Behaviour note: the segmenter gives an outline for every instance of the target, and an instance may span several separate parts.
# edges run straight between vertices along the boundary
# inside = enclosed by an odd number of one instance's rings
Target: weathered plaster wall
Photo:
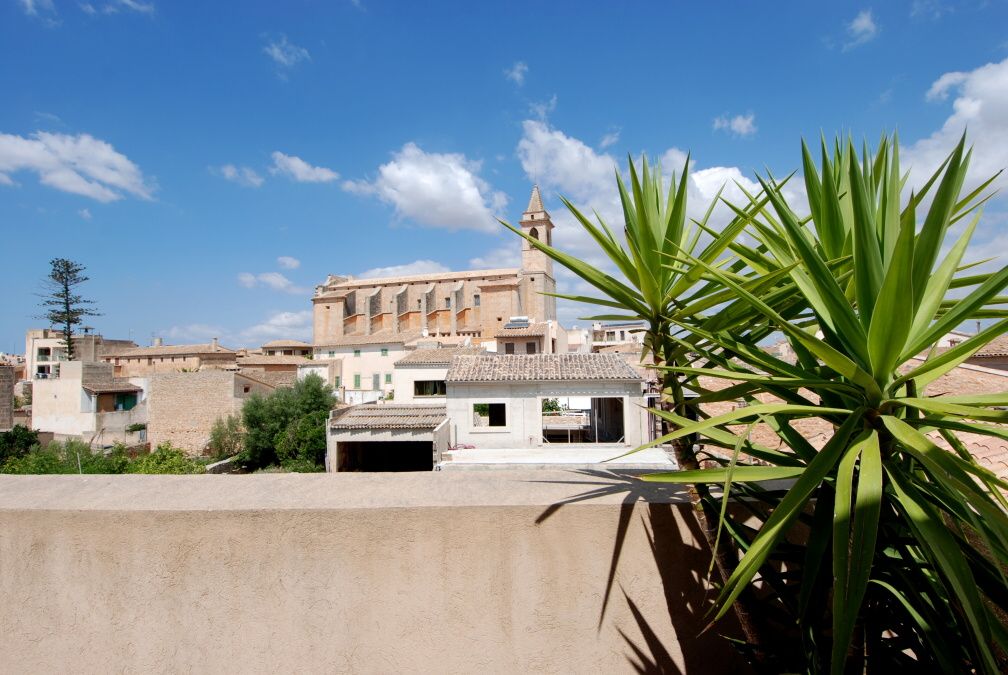
[[[13,406],[14,384],[14,367],[10,365],[0,364],[0,430],[6,430],[13,427]]]
[[[712,630],[697,638],[707,606],[701,581],[708,565],[680,496],[661,486],[568,472],[481,471],[383,475],[121,476],[0,477],[0,631],[4,636],[4,665],[20,672],[605,672],[633,672],[635,665],[697,673],[739,672],[731,649]],[[606,495],[559,507],[561,501],[601,487]],[[650,501],[624,506],[631,490]],[[616,541],[621,541],[611,582],[610,571]]]

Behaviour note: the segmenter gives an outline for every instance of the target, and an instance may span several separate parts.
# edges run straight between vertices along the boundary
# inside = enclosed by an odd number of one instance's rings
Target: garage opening
[[[429,441],[366,441],[344,442],[338,442],[338,471],[363,472],[387,472],[432,471],[434,467],[433,452],[433,443]]]
[[[542,399],[542,416],[543,442],[553,444],[583,444],[587,443],[614,444],[622,443],[625,435],[624,422],[623,399],[619,397],[557,397]]]

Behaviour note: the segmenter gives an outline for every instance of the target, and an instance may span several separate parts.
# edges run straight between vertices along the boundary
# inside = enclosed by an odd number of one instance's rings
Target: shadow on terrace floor
[[[540,525],[566,505],[610,495],[623,495],[598,625],[601,630],[611,600],[620,556],[634,517],[634,504],[647,500],[647,518],[640,518],[655,561],[668,615],[682,653],[682,668],[639,608],[621,586],[621,592],[644,641],[639,644],[621,628],[616,627],[628,647],[627,660],[637,673],[677,673],[750,672],[747,664],[722,635],[738,636],[739,632],[729,615],[705,632],[715,593],[707,583],[710,550],[684,490],[680,486],[643,483],[637,475],[615,471],[582,470],[575,472],[592,480],[576,479],[563,482],[575,486],[594,486],[581,493],[546,508],[535,521]],[[653,498],[657,495],[669,503],[654,503]]]

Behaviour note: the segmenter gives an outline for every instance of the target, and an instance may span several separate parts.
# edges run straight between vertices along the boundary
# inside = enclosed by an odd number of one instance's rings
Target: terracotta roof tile
[[[426,406],[383,404],[362,404],[336,411],[330,425],[332,429],[434,429],[447,419],[446,407],[442,406]]]
[[[547,323],[534,323],[528,326],[513,328],[503,328],[497,332],[495,337],[500,338],[523,337],[536,337],[545,335],[547,330]]]
[[[454,358],[446,376],[446,382],[497,382],[520,381],[631,381],[640,382],[641,378],[622,358],[614,354],[561,354],[507,355],[496,354],[480,356],[458,356]]]
[[[114,381],[94,382],[90,382],[82,384],[82,388],[93,394],[114,393],[134,393],[143,391],[141,387],[131,383],[127,380],[112,380]]]
[[[149,357],[186,355],[235,354],[234,350],[219,346],[215,347],[211,342],[206,344],[170,345],[129,348],[103,354],[103,358],[124,357]]]
[[[451,348],[418,349],[395,362],[395,366],[424,365],[440,365],[449,366],[454,356],[469,355],[478,355],[486,353],[481,348],[475,347],[449,347]]]
[[[415,339],[421,336],[421,332],[416,330],[395,332],[386,330],[366,335],[348,335],[332,339],[323,343],[317,343],[315,347],[320,348],[334,346],[346,346],[380,344],[402,344]]]

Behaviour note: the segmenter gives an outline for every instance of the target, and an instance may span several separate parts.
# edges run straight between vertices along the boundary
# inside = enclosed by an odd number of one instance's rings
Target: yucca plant
[[[734,291],[702,277],[703,267],[677,265],[676,258],[684,253],[712,265],[729,249],[739,249],[749,258],[766,260],[766,273],[758,278],[741,259],[727,266],[725,271],[743,287],[762,294],[780,286],[794,288],[785,271],[773,268],[774,262],[765,258],[765,249],[747,249],[737,240],[750,218],[741,215],[716,232],[708,223],[719,196],[712,201],[701,219],[687,220],[688,157],[681,173],[671,176],[667,190],[660,169],[642,158],[639,172],[631,157],[629,161],[629,190],[618,170],[615,174],[623,210],[622,238],[618,238],[602,217],[595,213],[597,224],[564,197],[560,199],[613,265],[619,278],[522,232],[506,222],[501,223],[599,291],[593,296],[554,294],[558,297],[612,310],[607,314],[583,317],[588,320],[643,320],[648,325],[644,332],[642,361],[658,365],[661,381],[660,409],[664,411],[663,432],[669,432],[691,417],[680,375],[668,367],[689,365],[696,345],[672,335],[676,322],[734,300]],[[690,490],[703,529],[712,547],[715,542],[718,509],[706,485],[700,484]],[[669,438],[679,468],[699,469],[691,437],[681,434]],[[764,335],[772,331],[759,313],[736,301],[733,322],[746,325],[756,334],[759,324],[765,327]],[[754,621],[743,600],[734,607],[747,640],[758,648],[761,639]],[[729,541],[725,540],[713,550],[725,580],[737,556]],[[717,318],[723,328],[731,328],[722,318]],[[766,205],[754,197],[754,207]],[[787,306],[780,307],[785,314],[792,310]]]
[[[832,156],[823,142],[820,171],[803,142],[803,166],[811,216],[799,218],[772,177],[760,178],[763,195],[738,211],[779,268],[787,270],[803,311],[789,317],[719,264],[681,248],[676,263],[725,288],[783,334],[796,355],[794,363],[767,353],[747,331],[707,329],[702,317],[673,321],[672,340],[694,339],[701,363],[667,365],[668,371],[690,379],[704,375],[728,381],[724,391],[701,391],[701,403],[747,399],[752,405],[694,421],[666,410],[656,412],[679,427],[655,442],[664,443],[698,433],[706,444],[732,450],[721,453],[720,468],[647,476],[648,480],[724,485],[724,497],[743,495],[744,511],[721,510],[724,530],[742,554],[718,595],[717,618],[751,586],[773,586],[801,630],[805,669],[816,672],[861,672],[910,663],[929,672],[1003,672],[1008,638],[1003,608],[1008,607],[1008,519],[1004,494],[1008,484],[979,465],[956,435],[960,431],[1008,439],[1008,393],[930,396],[925,388],[1008,329],[1001,293],[1008,283],[1008,266],[991,273],[967,273],[963,258],[978,221],[988,182],[963,195],[970,154],[963,139],[919,192],[905,195],[905,176],[900,173],[897,138],[884,138],[874,154],[837,141]],[[821,448],[816,448],[791,425],[797,418],[813,416],[828,422],[833,434]],[[948,350],[933,349],[940,338],[967,320],[995,319],[988,327]],[[766,424],[783,442],[778,450],[752,444],[738,424]],[[762,460],[765,465],[742,465],[740,452]],[[951,227],[963,223],[963,232],[952,240]],[[765,481],[788,480],[785,488]],[[781,402],[762,402],[769,394]]]

